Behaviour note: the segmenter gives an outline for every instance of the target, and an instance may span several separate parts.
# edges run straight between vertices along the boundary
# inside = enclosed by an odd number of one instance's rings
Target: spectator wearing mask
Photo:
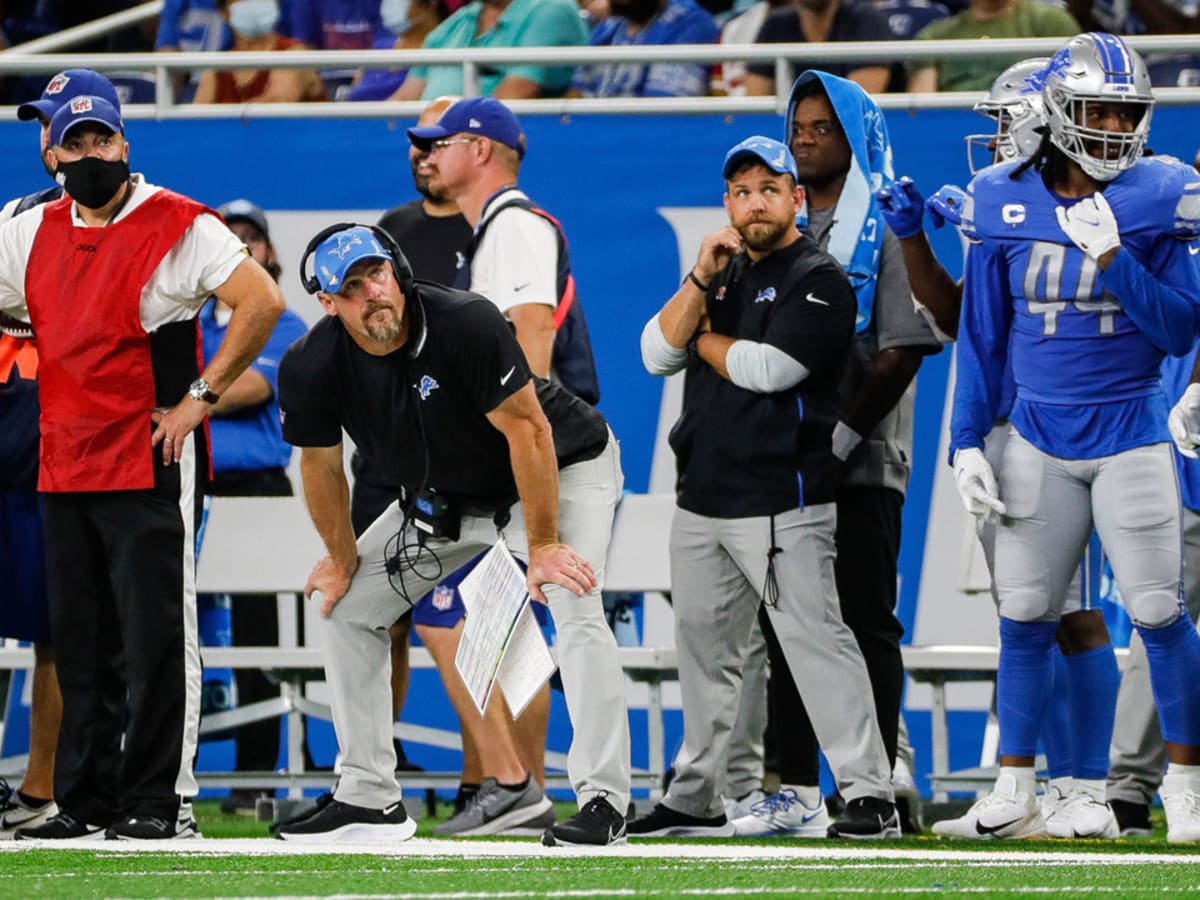
[[[381,29],[375,36],[374,49],[419,49],[428,34],[450,14],[451,3],[446,0],[382,0],[380,7]],[[345,99],[352,101],[371,101],[386,100],[401,86],[410,72],[409,68],[395,69],[368,69],[361,72],[350,87]]]
[[[204,104],[222,103],[322,101],[326,99],[324,85],[315,70],[280,68],[273,69],[226,71],[207,71],[201,77],[193,102]],[[234,38],[233,51],[284,51],[300,46],[296,40],[281,35],[277,30],[281,19],[279,3],[274,0],[216,0],[217,7],[228,23]]]

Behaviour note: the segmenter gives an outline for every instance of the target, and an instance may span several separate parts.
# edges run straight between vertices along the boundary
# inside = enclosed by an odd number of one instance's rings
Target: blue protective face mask
[[[228,5],[229,26],[244,38],[252,39],[262,37],[273,31],[279,19],[279,6],[276,0],[236,0]]]
[[[389,31],[398,36],[402,36],[408,29],[411,24],[408,15],[408,0],[382,0],[380,8],[380,15],[383,26]]]

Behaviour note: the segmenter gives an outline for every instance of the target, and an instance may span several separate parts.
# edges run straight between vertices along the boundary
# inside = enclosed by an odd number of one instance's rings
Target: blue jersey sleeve
[[[1007,352],[1012,313],[1008,289],[1008,276],[1004,259],[987,244],[973,244],[968,251],[963,286],[963,298],[956,349],[956,375],[951,418],[950,459],[958,448],[983,447],[985,437],[992,428],[1002,406],[1005,387]]]
[[[1101,286],[1119,299],[1122,309],[1153,344],[1170,355],[1179,356],[1189,352],[1200,333],[1200,272],[1197,268],[1196,254],[1200,254],[1200,244],[1167,237],[1158,242],[1150,270],[1141,265],[1128,250],[1121,248],[1099,278]]]

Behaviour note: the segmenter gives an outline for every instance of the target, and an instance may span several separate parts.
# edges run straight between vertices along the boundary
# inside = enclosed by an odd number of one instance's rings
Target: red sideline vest
[[[27,304],[37,339],[40,362],[41,439],[39,489],[50,493],[150,489],[154,484],[150,413],[157,404],[149,335],[140,322],[140,294],[155,269],[205,206],[161,189],[118,222],[101,228],[74,227],[69,196],[47,205],[29,257],[25,287]]]

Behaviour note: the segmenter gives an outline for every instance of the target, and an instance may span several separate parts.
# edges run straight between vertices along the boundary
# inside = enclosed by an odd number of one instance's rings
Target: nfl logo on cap
[[[53,95],[59,93],[65,89],[71,78],[64,74],[59,74],[53,78],[44,90],[44,94],[49,95]]]
[[[70,101],[70,110],[72,114],[77,114],[92,111],[93,107],[91,98],[87,96],[81,96]]]

